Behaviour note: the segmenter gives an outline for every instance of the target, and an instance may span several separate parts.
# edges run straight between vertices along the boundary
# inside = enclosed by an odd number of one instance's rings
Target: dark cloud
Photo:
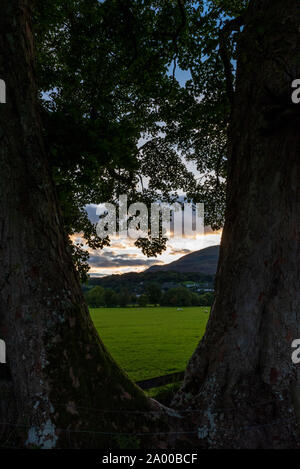
[[[170,255],[176,255],[181,254],[183,255],[191,253],[192,251],[188,249],[180,249],[172,248],[170,252]]]
[[[129,259],[137,258],[139,256],[136,254],[121,253],[114,251],[102,251],[100,255],[99,253],[99,256],[111,259],[118,257],[118,258]]]
[[[110,253],[105,253],[98,255],[91,255],[89,259],[89,265],[92,267],[102,268],[125,267],[133,267],[144,266],[146,267],[151,266],[154,264],[161,264],[162,262],[155,259],[146,259],[136,258],[136,255],[124,254],[113,255],[109,256]]]

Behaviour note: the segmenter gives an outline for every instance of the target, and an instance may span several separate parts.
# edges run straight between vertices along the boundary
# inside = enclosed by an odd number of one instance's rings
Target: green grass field
[[[177,311],[177,307],[146,307],[144,308],[103,308],[91,309],[91,315],[98,332],[111,354],[117,362],[129,375],[132,379],[136,381],[184,370],[188,361],[204,333],[209,314],[210,307],[184,307],[182,311]]]

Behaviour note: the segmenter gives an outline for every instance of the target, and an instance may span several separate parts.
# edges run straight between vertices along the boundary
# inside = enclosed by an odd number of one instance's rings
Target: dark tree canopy
[[[45,136],[50,160],[68,233],[82,232],[90,248],[100,248],[110,241],[99,239],[84,209],[87,204],[114,201],[123,193],[128,194],[129,200],[150,203],[155,200],[176,200],[176,191],[183,189],[190,201],[206,203],[206,223],[218,229],[222,226],[224,218],[227,148],[227,127],[229,122],[231,93],[234,82],[235,46],[239,28],[228,28],[229,20],[243,15],[247,1],[178,1],[107,0],[101,3],[96,0],[57,0],[39,3],[35,23],[38,58],[37,78],[40,91]],[[165,248],[165,239],[154,240],[150,238],[136,241],[146,255],[155,255]],[[81,273],[85,273],[86,252],[73,246],[75,262]],[[185,164],[189,161],[194,162],[201,176],[198,180]],[[178,81],[182,70],[187,72],[188,80],[184,83]]]

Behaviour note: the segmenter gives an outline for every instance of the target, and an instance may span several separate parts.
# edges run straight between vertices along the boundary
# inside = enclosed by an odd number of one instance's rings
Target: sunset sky
[[[89,262],[90,266],[90,270],[89,274],[93,276],[99,276],[129,272],[140,272],[155,264],[164,264],[172,262],[189,253],[195,251],[214,245],[220,244],[221,232],[213,232],[207,228],[204,235],[198,235],[193,238],[178,238],[174,239],[170,238],[167,244],[167,250],[162,254],[156,257],[147,258],[134,244],[134,240],[130,239],[122,239],[112,238],[110,247],[106,247],[102,250],[94,250],[88,249],[90,256]],[[96,206],[89,206],[87,209],[90,219],[95,222],[98,218],[96,215]],[[73,241],[78,242],[83,241],[79,235],[73,238]]]

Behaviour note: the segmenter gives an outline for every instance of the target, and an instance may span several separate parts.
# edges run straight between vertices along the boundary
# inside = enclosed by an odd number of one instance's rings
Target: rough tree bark
[[[300,306],[300,137],[299,129],[300,108],[291,102],[292,80],[300,77],[300,3],[294,0],[253,0],[247,13],[245,27],[240,36],[238,54],[237,81],[230,134],[230,154],[226,221],[222,239],[220,258],[216,282],[216,297],[205,335],[189,363],[183,385],[174,402],[175,406],[202,410],[198,413],[192,412],[190,419],[199,427],[198,446],[223,448],[287,448],[300,446],[297,428],[300,417],[300,365],[294,365],[291,359],[293,339],[300,338],[299,322]]]
[[[44,150],[37,111],[31,28],[31,0],[2,0],[0,22],[0,74],[7,84],[7,103],[0,108],[0,335],[7,345],[7,365],[0,365],[0,444],[42,448],[67,447],[118,447],[124,445],[152,445],[147,437],[134,438],[121,436],[116,433],[146,433],[157,429],[158,419],[148,418],[148,411],[154,404],[129,379],[117,366],[99,339],[84,303],[78,279],[71,261]],[[146,410],[146,414],[126,413],[131,410]],[[159,424],[159,430],[168,429],[162,418]]]

